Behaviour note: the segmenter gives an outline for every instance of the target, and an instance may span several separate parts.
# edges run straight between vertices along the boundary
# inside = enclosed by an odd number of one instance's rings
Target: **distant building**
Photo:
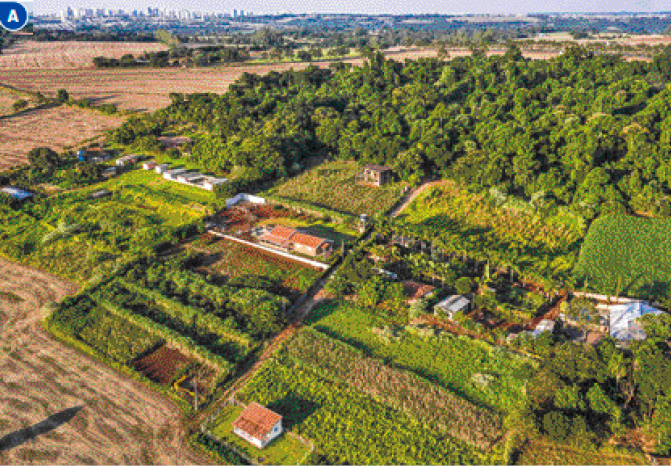
[[[408,300],[408,303],[412,303],[417,301],[423,298],[436,289],[434,286],[427,285],[413,281],[406,281],[402,283],[404,295]]]
[[[172,169],[174,170],[170,170],[163,173],[163,178],[168,179],[166,180],[171,180],[175,181],[177,178],[177,176],[187,172],[189,170],[183,169]]]
[[[116,160],[116,165],[120,167],[128,166],[130,165],[134,165],[138,161],[140,157],[137,155],[126,155]]]
[[[33,197],[33,193],[20,189],[11,186],[7,187],[0,188],[0,191],[5,193],[14,199],[21,201],[24,201],[32,197]]]
[[[256,403],[250,403],[233,423],[233,429],[234,433],[259,448],[263,448],[282,433],[282,416]]]
[[[166,149],[175,148],[179,148],[191,141],[190,137],[171,137],[163,136],[158,138],[159,143]]]
[[[228,182],[228,179],[224,178],[220,178],[210,177],[203,182],[202,186],[204,189],[212,191],[213,190],[215,186]]]
[[[115,176],[118,172],[117,167],[112,167],[105,169],[102,174],[103,177],[110,177]]]
[[[142,168],[145,170],[151,170],[155,168],[157,164],[156,163],[155,161],[149,161],[142,164]]]
[[[392,181],[393,170],[390,167],[373,165],[365,165],[362,171],[356,178],[358,183],[367,184],[379,187],[384,185]]]
[[[448,318],[453,319],[458,314],[462,314],[468,312],[470,308],[470,300],[462,295],[453,295],[436,304],[434,307],[434,313],[437,315],[445,314]]]

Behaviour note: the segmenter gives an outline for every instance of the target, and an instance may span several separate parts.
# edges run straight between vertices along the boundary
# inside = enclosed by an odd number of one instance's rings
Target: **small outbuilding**
[[[379,187],[392,181],[393,170],[390,167],[374,165],[367,165],[363,167],[363,171],[357,176],[357,180],[359,183],[368,184]]]
[[[282,433],[282,416],[259,404],[253,402],[247,406],[237,419],[233,422],[233,429],[234,433],[259,448],[263,448]]]
[[[24,201],[32,197],[33,197],[33,193],[20,189],[11,186],[7,187],[0,188],[0,190],[14,199],[20,201]]]
[[[461,295],[453,295],[436,304],[434,307],[434,312],[436,315],[445,314],[448,318],[452,319],[456,314],[469,312],[471,303],[469,299]]]
[[[213,190],[215,186],[228,182],[228,179],[224,178],[221,178],[209,177],[201,184],[204,189],[212,191]]]
[[[647,314],[658,315],[663,314],[663,312],[640,301],[636,301],[627,304],[614,306],[610,306],[610,334],[614,339],[625,342],[636,340],[642,340],[647,337],[642,327],[638,322],[640,318]]]
[[[108,168],[103,170],[102,175],[103,177],[108,178],[114,176],[118,173],[117,167],[110,167]]]
[[[189,170],[183,169],[173,169],[175,170],[170,170],[163,173],[163,178],[170,180],[176,181],[178,176],[187,172]]]
[[[149,162],[145,162],[142,164],[142,168],[145,170],[151,170],[155,168],[157,164],[156,163],[155,161],[147,161]]]

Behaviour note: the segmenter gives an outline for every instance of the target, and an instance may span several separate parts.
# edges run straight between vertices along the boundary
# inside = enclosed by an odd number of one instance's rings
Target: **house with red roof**
[[[272,230],[259,238],[261,243],[272,247],[281,249],[288,252],[296,252],[314,257],[331,254],[333,247],[333,241],[306,233],[300,232],[295,229],[282,226],[275,226]]]
[[[263,406],[254,402],[247,406],[237,419],[233,422],[233,430],[235,434],[246,440],[259,448],[264,448],[274,439],[282,433],[282,416]]]

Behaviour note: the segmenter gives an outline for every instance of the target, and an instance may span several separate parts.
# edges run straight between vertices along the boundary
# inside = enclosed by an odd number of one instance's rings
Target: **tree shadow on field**
[[[287,394],[285,397],[269,404],[268,408],[278,413],[283,416],[283,425],[285,429],[290,430],[295,426],[300,424],[322,406],[317,403],[292,394]]]
[[[626,295],[634,289],[634,285],[644,276],[644,272],[641,272],[623,288],[621,293]]]
[[[81,405],[70,408],[64,410],[47,418],[39,423],[27,428],[16,431],[0,438],[0,451],[8,450],[21,445],[29,441],[34,439],[40,435],[45,434],[57,428],[73,419],[85,405]]]

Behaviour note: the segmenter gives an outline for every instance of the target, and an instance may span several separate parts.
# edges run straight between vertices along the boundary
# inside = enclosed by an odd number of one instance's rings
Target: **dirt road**
[[[210,464],[209,460],[189,451],[185,444],[180,412],[176,407],[137,382],[125,379],[110,369],[56,342],[41,329],[40,322],[44,314],[43,304],[76,292],[76,286],[38,271],[0,260],[0,404],[0,464]]]

